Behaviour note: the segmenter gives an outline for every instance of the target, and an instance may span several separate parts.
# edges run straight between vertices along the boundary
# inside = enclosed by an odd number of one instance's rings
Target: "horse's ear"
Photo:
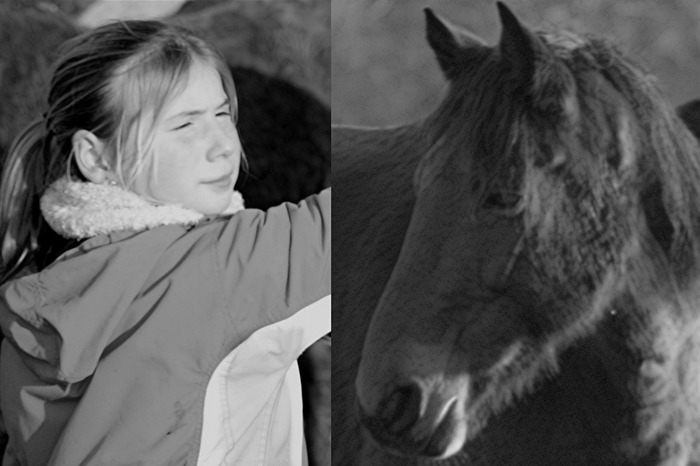
[[[439,17],[429,8],[425,8],[427,39],[436,56],[441,68],[448,79],[453,80],[459,75],[461,70],[474,63],[474,60],[483,57],[489,49],[483,40],[465,31],[460,29]]]
[[[513,13],[502,2],[497,2],[502,28],[502,32],[499,47],[502,58],[514,73],[514,77],[527,89],[526,93],[532,96],[532,104],[538,109],[554,117],[568,116],[573,117],[575,112],[575,87],[574,78],[561,60],[552,53],[542,39],[522,25]]]

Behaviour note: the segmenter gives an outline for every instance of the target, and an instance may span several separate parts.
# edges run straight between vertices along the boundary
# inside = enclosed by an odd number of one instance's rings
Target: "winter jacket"
[[[0,408],[10,438],[4,464],[41,465],[185,465],[212,464],[296,464],[300,450],[298,429],[284,427],[285,421],[300,415],[296,356],[330,328],[329,307],[310,306],[330,295],[330,189],[297,205],[286,204],[266,211],[244,210],[227,217],[187,224],[162,225],[144,231],[122,230],[93,236],[40,272],[7,283],[0,288],[0,326],[5,336],[0,353]],[[241,451],[246,444],[257,451]],[[202,438],[208,429],[215,433]],[[220,442],[223,429],[227,440]]]

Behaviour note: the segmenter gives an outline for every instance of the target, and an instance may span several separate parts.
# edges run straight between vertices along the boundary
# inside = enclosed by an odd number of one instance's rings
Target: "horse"
[[[412,124],[387,128],[332,128],[334,207],[333,323],[336,342],[332,376],[333,462],[338,465],[700,465],[700,239],[700,146],[648,73],[607,40],[568,33],[529,30],[502,2],[497,4],[503,32],[495,47],[426,9],[427,39],[450,86],[434,112]]]

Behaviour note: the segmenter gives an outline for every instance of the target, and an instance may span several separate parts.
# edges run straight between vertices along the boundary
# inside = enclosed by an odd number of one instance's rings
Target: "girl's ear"
[[[83,176],[94,183],[99,184],[107,182],[112,172],[106,159],[106,147],[104,143],[91,132],[86,130],[80,129],[73,134],[72,139],[72,146],[76,162]]]

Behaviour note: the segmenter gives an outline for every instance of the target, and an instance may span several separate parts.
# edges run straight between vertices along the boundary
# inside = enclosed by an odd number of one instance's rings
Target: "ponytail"
[[[58,167],[52,167],[50,154],[52,134],[47,130],[43,117],[34,121],[15,139],[5,160],[0,178],[0,284],[26,271],[32,272],[44,267],[68,246],[68,241],[55,233],[44,221],[39,206],[39,200],[48,184],[60,175],[52,172]]]

